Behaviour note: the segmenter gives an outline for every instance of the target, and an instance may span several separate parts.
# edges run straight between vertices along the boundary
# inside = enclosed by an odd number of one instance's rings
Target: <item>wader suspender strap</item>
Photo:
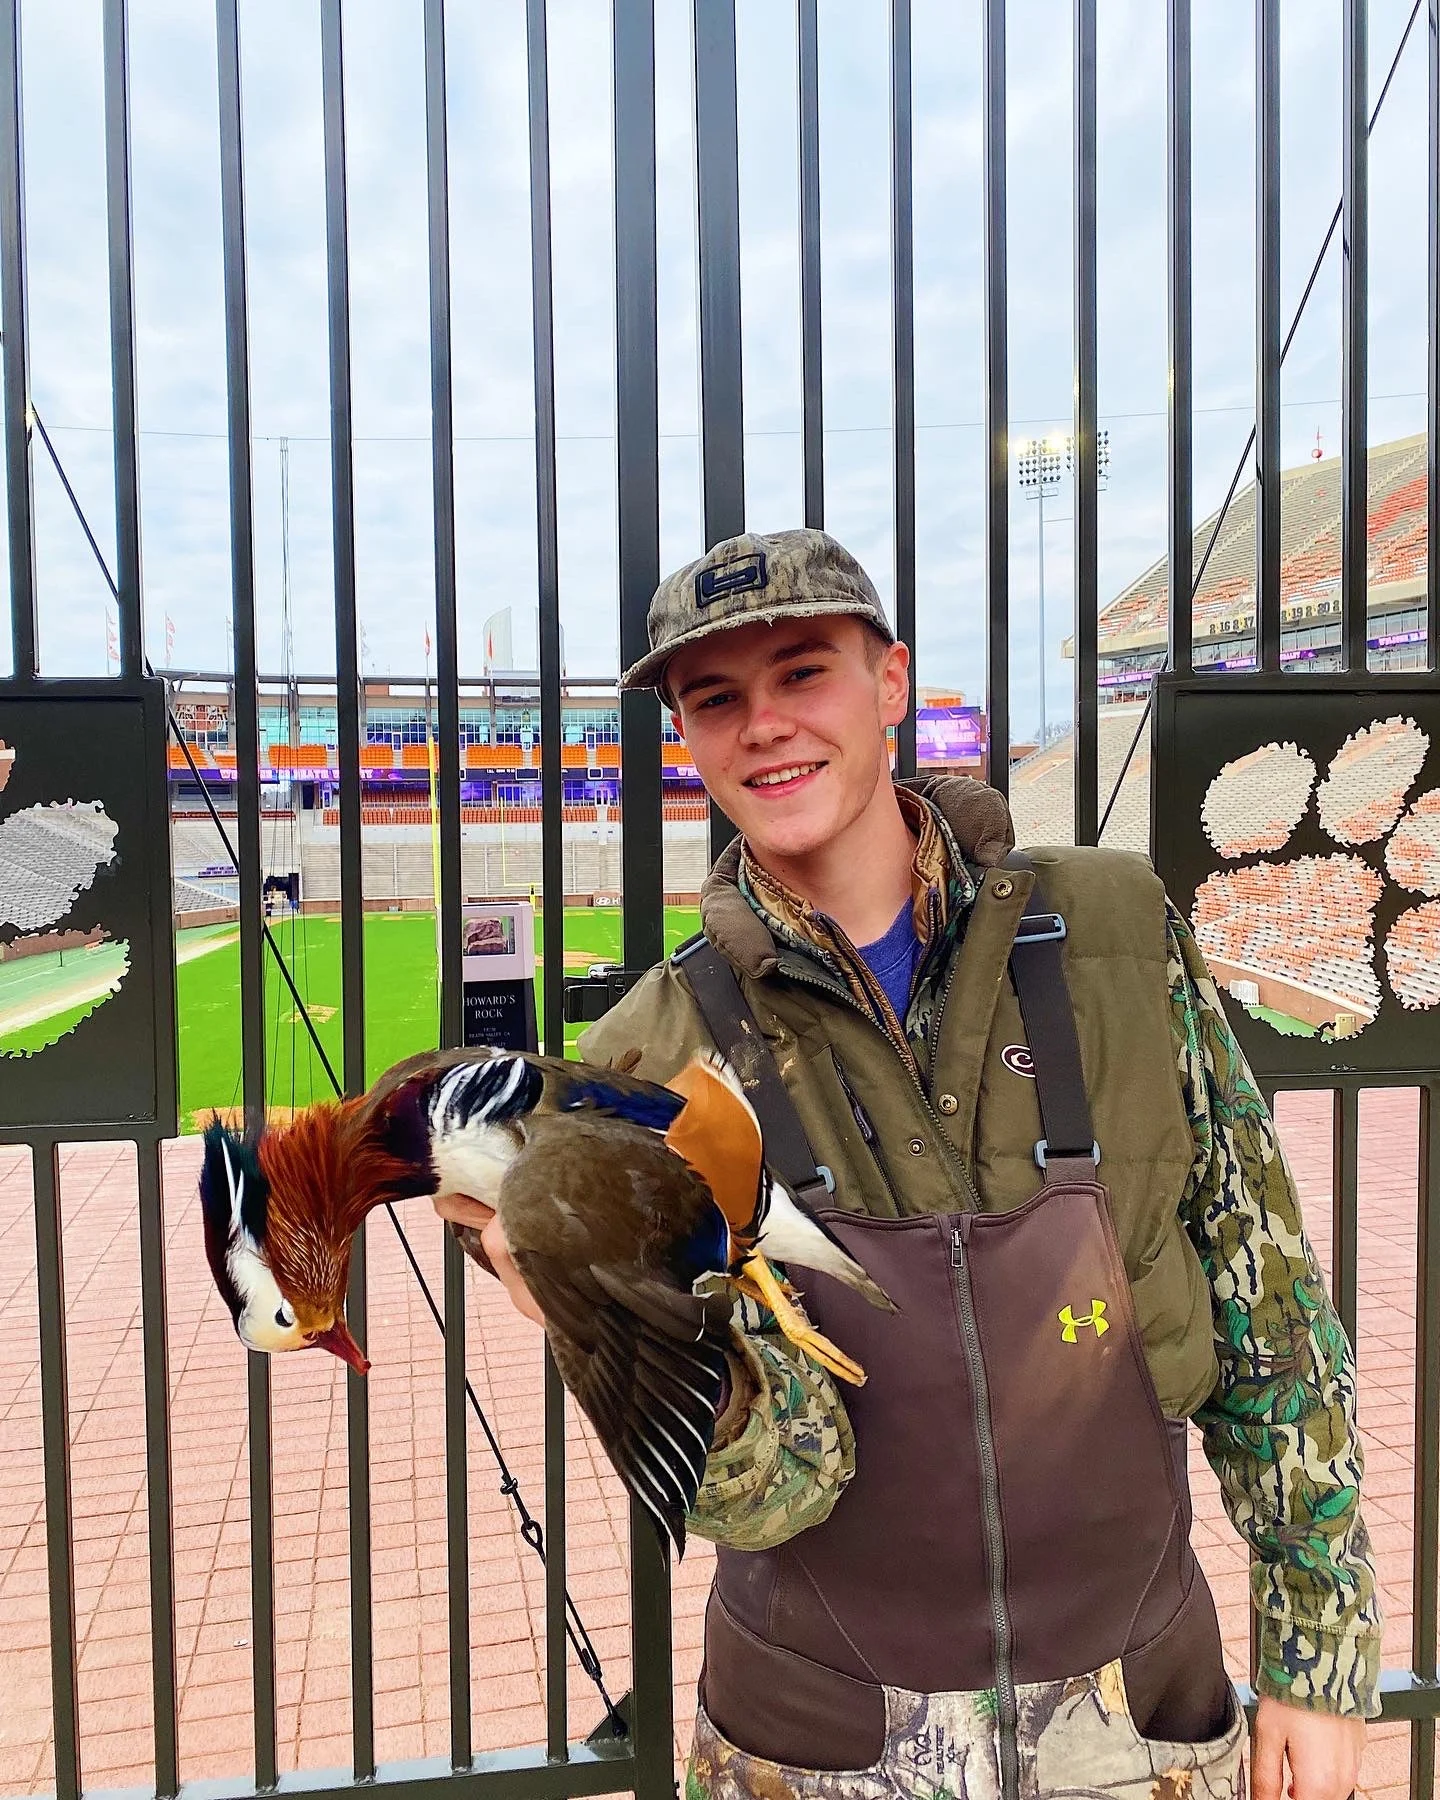
[[[1034,1149],[1047,1186],[1076,1180],[1093,1181],[1099,1158],[1086,1091],[1073,1010],[1062,962],[1061,945],[1067,932],[1064,917],[1050,910],[1037,875],[1011,950],[1010,968],[1032,1058],[1044,1135]],[[1023,852],[1014,851],[1006,858],[1005,867],[1035,874],[1033,865]]]
[[[832,1181],[817,1167],[802,1122],[730,964],[702,934],[673,953],[672,961],[682,968],[716,1046],[740,1078],[763,1132],[767,1161],[790,1190],[811,1209],[824,1205],[833,1189]]]

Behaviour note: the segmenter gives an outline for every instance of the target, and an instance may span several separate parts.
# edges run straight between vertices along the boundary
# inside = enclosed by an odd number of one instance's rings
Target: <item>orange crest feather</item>
[[[667,1086],[687,1102],[664,1136],[667,1146],[683,1158],[708,1184],[733,1233],[745,1230],[754,1220],[763,1156],[762,1139],[758,1124],[748,1105],[709,1061],[696,1057]]]
[[[421,1192],[424,1177],[411,1164],[383,1147],[364,1100],[318,1103],[298,1113],[289,1125],[262,1133],[256,1149],[267,1184],[266,1255],[280,1289],[302,1320],[339,1316],[348,1277],[351,1241],[367,1213],[377,1205]]]

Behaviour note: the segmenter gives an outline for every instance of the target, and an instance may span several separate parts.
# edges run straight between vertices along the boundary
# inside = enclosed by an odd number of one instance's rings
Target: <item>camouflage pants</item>
[[[1019,1688],[1020,1800],[1244,1800],[1244,1714],[1234,1701],[1230,1725],[1220,1737],[1202,1744],[1152,1742],[1139,1736],[1129,1712],[1120,1665],[1114,1662],[1095,1674]],[[861,1771],[821,1772],[790,1767],[749,1755],[722,1737],[702,1710],[698,1713],[685,1791],[686,1800],[1000,1800],[994,1692],[922,1694],[887,1687],[887,1735],[878,1763]]]

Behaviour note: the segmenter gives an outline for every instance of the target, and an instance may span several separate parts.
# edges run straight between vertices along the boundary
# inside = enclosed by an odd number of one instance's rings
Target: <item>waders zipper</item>
[[[997,1704],[998,1748],[1001,1800],[1019,1800],[1018,1711],[1013,1669],[1011,1624],[1005,1596],[1005,1550],[988,1380],[980,1344],[964,1231],[958,1222],[951,1226],[950,1245],[953,1282],[970,1379],[981,1488],[981,1506],[993,1630]]]

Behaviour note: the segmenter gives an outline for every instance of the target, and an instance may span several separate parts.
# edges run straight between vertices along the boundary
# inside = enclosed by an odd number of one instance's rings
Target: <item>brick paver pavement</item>
[[[63,1153],[62,1184],[68,1313],[83,1779],[89,1789],[153,1782],[139,1266],[132,1153],[125,1146],[76,1146]],[[251,1756],[248,1485],[245,1361],[204,1265],[195,1188],[199,1144],[190,1138],[165,1149],[182,1779],[244,1772]],[[449,1751],[441,1342],[384,1216],[369,1225],[376,1752],[382,1761]],[[281,1770],[345,1765],[350,1748],[345,1372],[331,1357],[291,1356],[273,1362],[279,1751]],[[0,1794],[44,1793],[53,1783],[34,1255],[28,1164],[22,1153],[0,1150],[0,1702]],[[1368,1093],[1362,1106],[1360,1374],[1367,1458],[1366,1507],[1388,1603],[1387,1661],[1409,1663],[1417,1097],[1409,1092]],[[470,1450],[473,1720],[476,1749],[543,1742],[544,1599],[541,1567],[523,1542],[478,1429]],[[617,1696],[628,1676],[626,1510],[620,1488],[585,1430],[573,1422],[567,1446],[570,1586]],[[533,1512],[543,1516],[540,1335],[473,1271],[469,1370]],[[1195,1457],[1196,1545],[1214,1584],[1234,1669],[1243,1670],[1248,1638],[1245,1562],[1203,1461]],[[1280,1119],[1322,1257],[1329,1253],[1329,1097],[1285,1096]],[[677,1745],[688,1737],[711,1556],[697,1541],[676,1572],[674,1585]],[[1398,1800],[1409,1777],[1406,1727],[1372,1729],[1363,1792]],[[441,1232],[427,1205],[413,1204],[405,1221],[438,1294]],[[571,1661],[571,1733],[583,1736],[601,1717],[598,1697]]]

